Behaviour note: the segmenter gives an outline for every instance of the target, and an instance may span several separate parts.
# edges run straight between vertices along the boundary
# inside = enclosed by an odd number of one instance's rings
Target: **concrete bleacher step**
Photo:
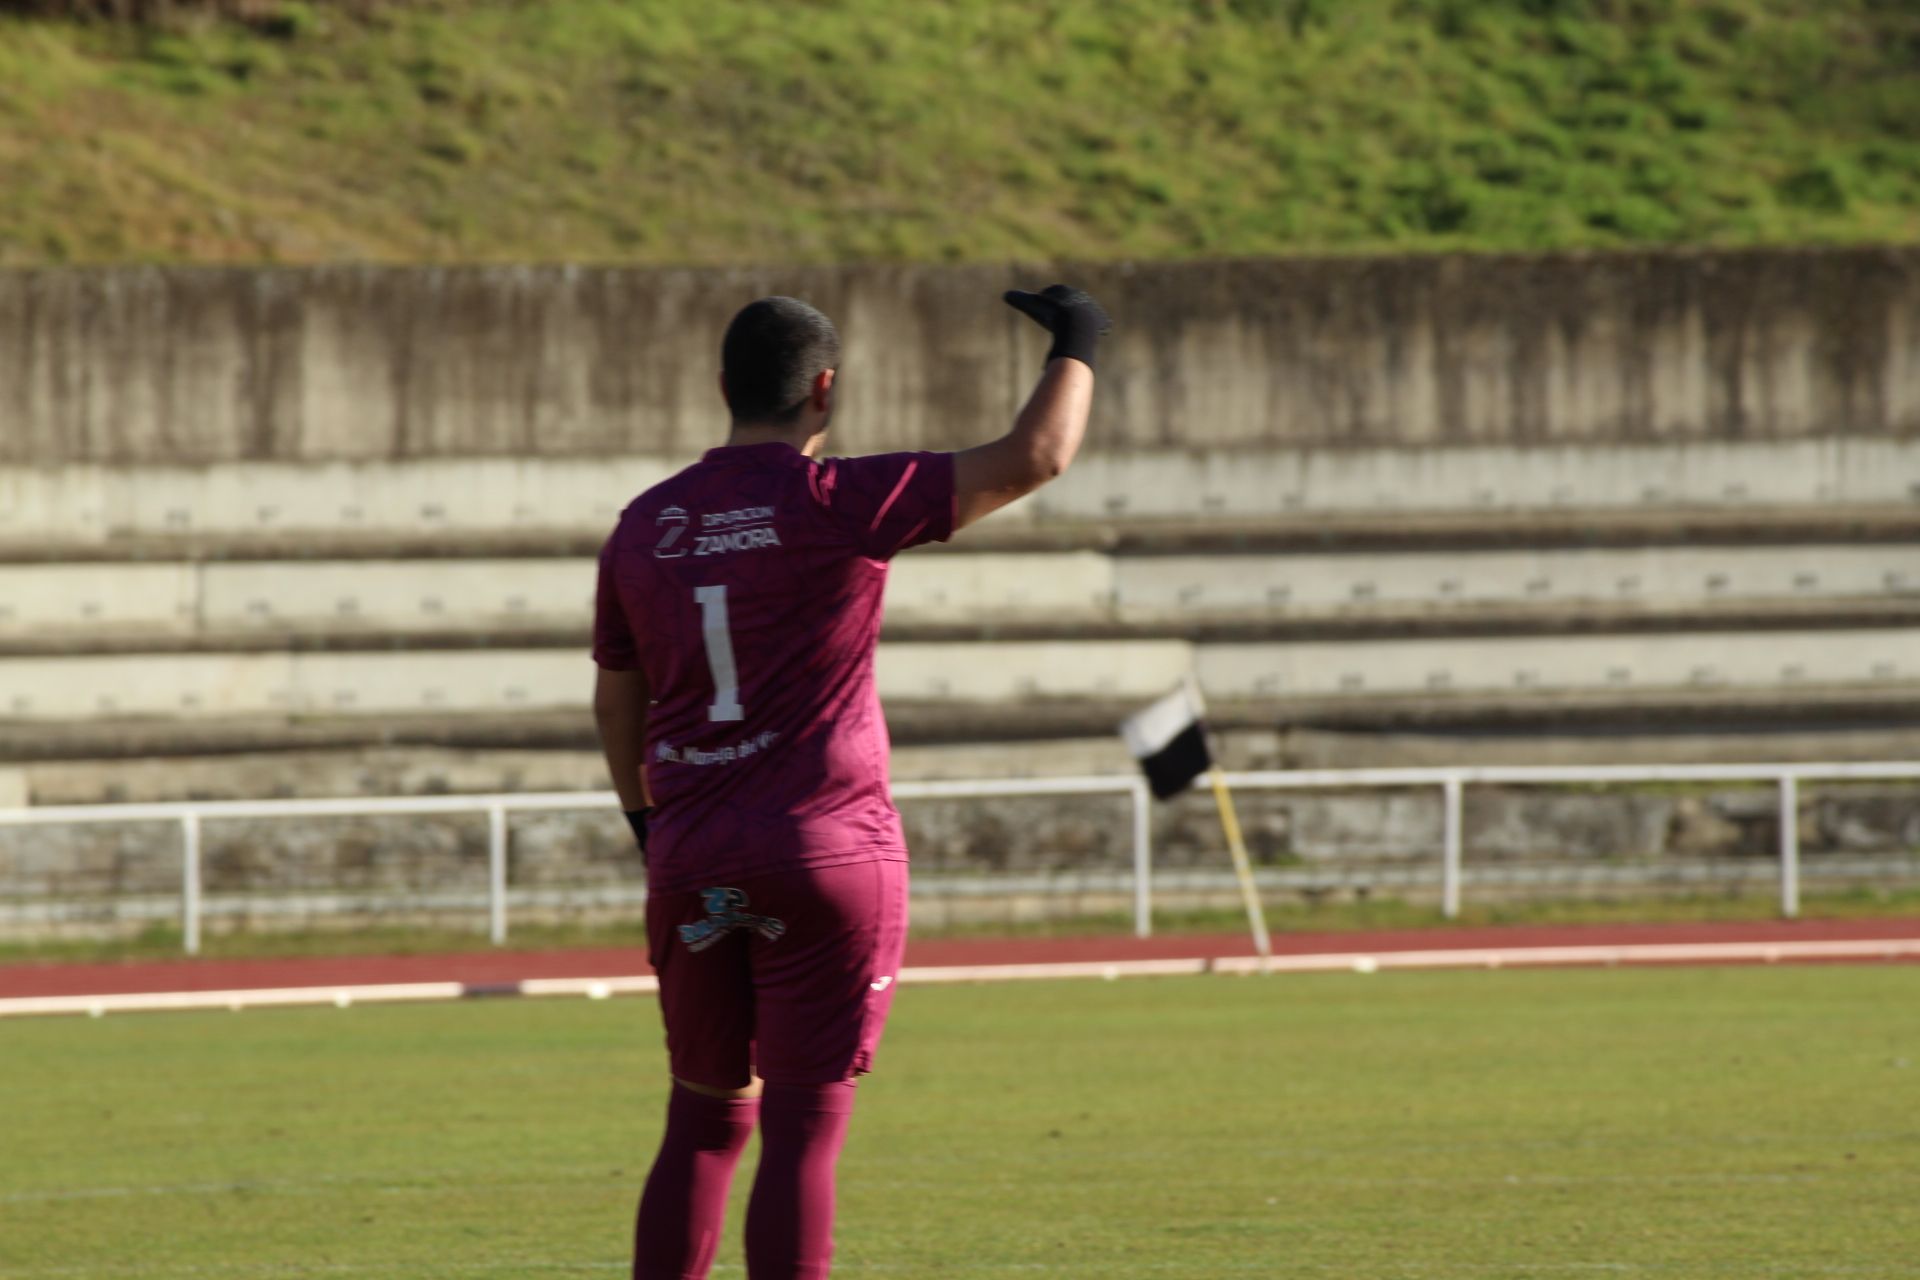
[[[1191,669],[1211,698],[1322,702],[1383,697],[1466,696],[1490,699],[1659,692],[1683,698],[1723,688],[1792,701],[1808,688],[1899,689],[1920,684],[1920,627],[1891,627],[1872,630],[1532,636],[1197,644],[1179,640],[892,642],[882,644],[876,669],[883,698],[930,703],[1021,706],[1149,699],[1174,686]],[[584,707],[593,666],[579,649],[478,649],[413,651],[205,653],[20,657],[0,665],[0,720],[26,725],[135,717],[182,719],[265,716],[509,713]]]
[[[908,640],[952,633],[1111,638],[1204,635],[1211,627],[1250,637],[1299,634],[1314,624],[1341,624],[1357,634],[1447,624],[1457,630],[1632,628],[1653,622],[1706,627],[1730,619],[1804,625],[1892,625],[1920,620],[1920,559],[1907,544],[1772,547],[1671,547],[1482,551],[1128,556],[1081,552],[902,556],[887,596],[889,636]],[[591,558],[0,565],[0,652],[154,651],[469,644],[579,645],[590,617],[595,568]]]
[[[42,761],[0,766],[0,804],[72,805],[206,799],[600,790],[607,786],[606,764],[582,725],[579,743],[534,750],[493,747],[395,746],[368,740],[338,748]],[[1500,765],[1896,760],[1920,756],[1920,724],[1763,733],[1747,728],[1639,734],[1571,734],[1542,729],[1518,734],[1353,733],[1312,728],[1214,729],[1212,743],[1229,769]],[[896,745],[890,764],[894,780],[1125,774],[1135,768],[1112,725],[1095,723],[1086,737]],[[914,727],[896,714],[897,729]]]
[[[1681,516],[1766,522],[1785,517],[1832,522],[1856,513],[1911,521],[1920,508],[1920,440],[1830,437],[1811,440],[1696,441],[1679,444],[1406,447],[1276,448],[1256,439],[1234,448],[1089,451],[1060,482],[992,517],[974,536],[1015,541],[1171,522],[1227,535],[1264,525],[1304,532],[1339,522],[1393,526],[1430,521],[1568,523]],[[203,466],[0,466],[0,557],[26,559],[174,545],[228,550],[249,545],[510,545],[591,549],[633,495],[692,461],[691,457],[625,456],[220,463]]]
[[[1920,441],[1831,440],[1618,447],[1159,451],[1089,456],[1063,481],[942,546],[901,557],[890,592],[880,680],[899,733],[930,742],[1095,731],[1195,668],[1222,722],[1375,725],[1611,715],[1871,715],[1920,702],[1920,488]],[[17,759],[89,751],[241,749],[390,740],[577,745],[592,671],[584,652],[597,546],[625,500],[687,459],[470,459],[140,468],[0,468],[0,752]]]
[[[1659,507],[1631,510],[1296,513],[1208,519],[1191,515],[1158,519],[1056,519],[1040,522],[994,514],[947,544],[929,544],[915,556],[1088,551],[1126,555],[1511,550],[1689,545],[1762,547],[1819,544],[1920,543],[1920,502],[1834,508],[1802,506]],[[428,524],[374,529],[335,526],[293,530],[211,530],[203,532],[125,532],[102,538],[0,537],[0,565],[197,562],[549,559],[593,557],[604,542],[608,527],[531,525],[443,529]]]

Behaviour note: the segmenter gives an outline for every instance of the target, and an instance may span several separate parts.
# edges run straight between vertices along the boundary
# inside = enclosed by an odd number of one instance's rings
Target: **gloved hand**
[[[1033,319],[1053,335],[1054,341],[1047,358],[1070,357],[1093,367],[1098,339],[1111,331],[1111,320],[1102,307],[1084,291],[1061,284],[1053,284],[1037,294],[1019,290],[1008,291],[1002,296],[1005,302]]]
[[[643,856],[647,851],[648,829],[648,818],[651,812],[651,807],[644,807],[637,810],[628,810],[623,812]]]

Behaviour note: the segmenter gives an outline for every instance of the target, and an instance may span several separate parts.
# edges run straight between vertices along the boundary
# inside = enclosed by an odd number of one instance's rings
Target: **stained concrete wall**
[[[1095,450],[1688,441],[1920,434],[1920,250],[1858,250],[1592,256],[1250,261],[1035,269],[871,266],[796,270],[476,269],[140,269],[0,272],[0,463],[174,463],[697,452],[721,429],[714,382],[719,334],[734,308],[766,292],[799,294],[836,316],[846,340],[840,441],[849,450],[962,446],[1003,425],[1037,370],[1044,339],[996,299],[1002,288],[1064,273],[1108,302],[1119,327],[1103,358]]]

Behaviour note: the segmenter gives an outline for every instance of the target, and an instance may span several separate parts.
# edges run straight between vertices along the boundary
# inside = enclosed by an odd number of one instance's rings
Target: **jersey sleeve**
[[[947,540],[952,536],[955,516],[955,475],[953,454],[934,452],[905,452],[833,460],[825,488],[829,507],[848,525],[864,555],[884,560],[908,548],[930,542]]]
[[[634,635],[619,594],[615,569],[617,535],[608,541],[600,553],[593,630],[592,655],[597,667],[611,671],[629,671],[638,668],[638,653]]]

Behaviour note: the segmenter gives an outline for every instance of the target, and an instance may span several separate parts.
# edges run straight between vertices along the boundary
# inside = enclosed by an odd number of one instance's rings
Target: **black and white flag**
[[[1126,720],[1120,729],[1129,749],[1142,766],[1154,797],[1165,800],[1185,790],[1195,778],[1209,769],[1212,763],[1208,748],[1200,700],[1190,682]]]

